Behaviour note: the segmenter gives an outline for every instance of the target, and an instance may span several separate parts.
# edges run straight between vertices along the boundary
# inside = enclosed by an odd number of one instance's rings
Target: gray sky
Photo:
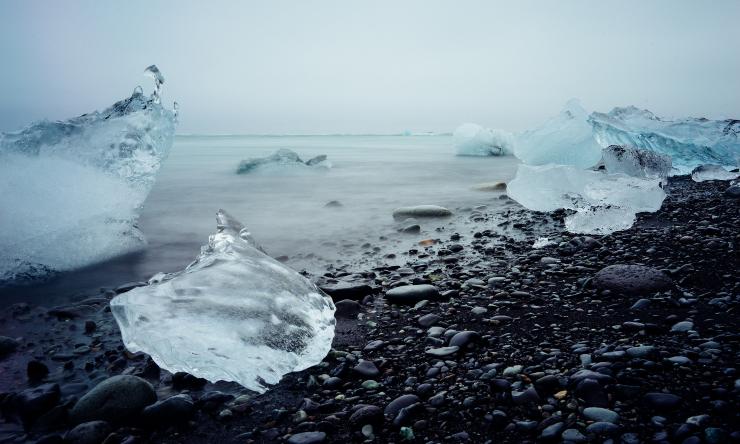
[[[560,109],[569,98],[578,97],[587,109],[607,111],[614,106],[633,104],[666,116],[740,117],[740,25],[740,1],[459,1],[264,1],[260,2],[78,1],[0,0],[0,130],[14,130],[40,118],[60,119],[101,108],[129,94],[138,83],[150,91],[151,81],[142,77],[143,68],[155,62],[166,77],[164,99],[181,103],[181,133],[390,133],[404,131],[452,131],[459,123],[470,121],[497,128],[519,131],[537,124]]]

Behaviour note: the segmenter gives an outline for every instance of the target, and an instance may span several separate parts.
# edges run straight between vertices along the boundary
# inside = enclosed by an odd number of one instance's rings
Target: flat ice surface
[[[154,182],[156,174],[169,151],[173,139],[176,121],[175,113],[160,106],[158,96],[146,97],[138,87],[131,96],[106,109],[63,121],[40,121],[18,132],[0,134],[0,209],[0,287],[3,282],[29,280],[54,272],[74,269],[139,249],[144,245],[144,239],[136,224],[139,210]]]
[[[672,161],[670,156],[648,150],[644,150],[616,145],[611,145],[603,150],[602,158],[607,172],[612,173],[622,173],[631,176],[645,178],[654,177],[667,178],[672,172]]]
[[[318,288],[306,278],[260,251],[247,229],[222,210],[217,213],[217,233],[210,236],[197,259],[182,272],[155,276],[148,286],[138,287],[111,300],[111,308],[120,328],[125,346],[132,352],[142,351],[150,355],[159,366],[173,372],[182,371],[213,381],[234,381],[253,391],[264,392],[268,385],[275,384],[287,373],[302,370],[319,363],[329,352],[334,334],[334,306],[330,298],[323,296]]]
[[[516,138],[514,154],[526,164],[531,165],[541,165],[550,164],[571,165],[583,168],[588,168],[597,164],[601,158],[602,147],[597,143],[591,126],[588,122],[588,115],[577,100],[570,100],[559,115],[550,119],[539,127],[519,134]]]
[[[615,144],[630,146],[670,155],[674,166],[680,174],[687,174],[695,167],[701,164],[714,164],[736,166],[740,160],[740,120],[711,120],[700,118],[686,118],[674,120],[664,120],[647,110],[641,110],[633,106],[615,108],[608,113],[592,113],[589,120],[593,128],[596,139],[604,146]]]
[[[595,234],[606,234],[632,227],[637,212],[654,212],[659,209],[665,196],[658,179],[642,179],[620,174],[608,174],[600,171],[584,170],[570,166],[558,165],[534,166],[520,165],[515,178],[508,185],[509,196],[530,210],[548,212],[562,208],[576,211],[565,218],[565,225],[567,230],[574,233]]]
[[[700,165],[694,169],[691,173],[692,180],[696,182],[701,182],[711,180],[721,180],[725,181],[737,179],[740,175],[740,173],[735,172],[731,172],[719,165]]]
[[[453,135],[455,148],[457,155],[464,156],[499,156],[513,153],[513,145],[514,143],[512,134],[505,131],[494,129],[489,129],[473,123],[466,123],[459,126],[455,131]]]

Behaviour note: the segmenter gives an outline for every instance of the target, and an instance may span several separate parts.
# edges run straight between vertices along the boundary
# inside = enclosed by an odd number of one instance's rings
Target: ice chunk
[[[596,139],[604,146],[614,144],[631,146],[671,156],[674,168],[680,173],[687,173],[696,166],[707,163],[731,166],[737,165],[740,160],[740,120],[710,120],[702,118],[686,118],[674,120],[663,120],[649,111],[631,107],[616,107],[608,113],[592,113],[588,120],[593,127]]]
[[[156,174],[171,148],[176,124],[175,113],[163,107],[153,97],[146,97],[138,87],[131,96],[102,111],[97,111],[64,121],[44,121],[36,123],[18,132],[0,134],[0,209],[0,268],[0,284],[35,278],[56,271],[63,271],[84,266],[141,248],[145,240],[136,226],[139,210],[155,180]]]
[[[155,87],[152,99],[159,103],[160,99],[161,86],[163,85],[165,80],[164,77],[156,65],[151,65],[145,69],[145,75],[147,75],[153,79],[155,83]]]
[[[173,372],[182,371],[213,381],[234,381],[253,391],[264,392],[269,384],[275,384],[287,373],[304,369],[320,363],[331,348],[335,324],[333,303],[313,284],[301,275],[260,251],[246,228],[220,209],[217,215],[217,233],[210,236],[197,259],[183,271],[168,275],[160,275],[147,286],[138,287],[111,300],[111,308],[120,328],[125,346],[132,352],[142,351],[149,354],[159,366]]]
[[[654,177],[664,178],[670,176],[672,169],[672,164],[671,157],[648,150],[643,150],[617,145],[611,145],[603,150],[602,158],[606,169],[610,173],[622,173],[630,176],[643,178]]]
[[[588,115],[576,99],[569,101],[559,115],[549,120],[538,128],[519,134],[516,140],[514,154],[526,164],[531,165],[541,165],[550,164],[571,165],[583,168],[589,168],[598,163],[601,158],[601,147],[594,137],[592,128],[588,121]]]
[[[562,208],[576,211],[565,218],[565,224],[568,231],[576,233],[605,234],[631,227],[638,212],[653,212],[659,209],[665,196],[658,179],[644,179],[632,177],[622,174],[609,174],[600,171],[584,170],[570,166],[558,165],[535,166],[519,165],[516,176],[508,185],[508,195],[528,209],[547,212]]]
[[[543,248],[550,245],[552,245],[555,243],[546,237],[540,237],[535,240],[535,241],[532,246],[533,249],[538,249]]]
[[[455,147],[458,155],[465,156],[498,156],[513,153],[513,136],[505,131],[484,128],[479,125],[471,123],[465,123],[457,128],[453,135]]]
[[[283,148],[269,156],[261,158],[253,158],[241,161],[237,169],[237,174],[244,174],[259,171],[298,171],[309,170],[305,167],[311,167],[315,169],[327,169],[331,168],[331,164],[327,159],[327,155],[319,155],[304,162],[297,153],[291,150]]]
[[[696,182],[702,182],[712,180],[721,180],[725,181],[737,179],[740,175],[740,173],[735,172],[731,172],[719,165],[714,165],[704,164],[706,165],[701,165],[695,168],[691,173],[692,180]]]

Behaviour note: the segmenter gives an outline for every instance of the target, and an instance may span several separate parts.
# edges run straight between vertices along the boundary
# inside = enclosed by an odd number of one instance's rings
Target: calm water
[[[473,190],[471,186],[483,182],[508,181],[514,176],[517,161],[514,157],[476,158],[454,156],[451,136],[178,136],[170,154],[142,211],[139,226],[148,239],[148,246],[142,252],[64,275],[43,286],[8,290],[4,302],[23,300],[63,301],[101,287],[113,287],[128,281],[146,280],[156,273],[180,270],[194,258],[215,228],[215,212],[222,207],[247,226],[257,241],[273,256],[287,256],[289,266],[319,272],[328,264],[380,260],[384,253],[367,254],[371,246],[405,248],[427,237],[435,237],[435,228],[464,222],[464,209],[483,204],[495,209],[499,204],[498,194]],[[334,168],[314,171],[303,168],[288,168],[238,175],[234,172],[242,159],[269,155],[279,148],[291,148],[305,160],[325,153]],[[441,205],[457,211],[458,216],[446,221],[422,222],[422,234],[402,235],[391,215],[395,207],[420,204]],[[333,199],[341,202],[342,208],[326,208],[325,204]]]

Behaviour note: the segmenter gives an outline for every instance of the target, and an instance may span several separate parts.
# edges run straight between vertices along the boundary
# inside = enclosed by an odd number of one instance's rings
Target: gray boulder
[[[70,412],[70,419],[75,423],[100,420],[116,423],[126,422],[136,416],[146,407],[157,401],[157,396],[152,386],[144,379],[129,375],[118,375],[107,379],[99,384],[82,397],[75,405]]]
[[[612,265],[604,268],[595,274],[593,281],[594,286],[601,290],[609,290],[619,293],[629,294],[633,293],[638,294],[652,293],[670,289],[673,284],[672,279],[665,273],[657,269],[650,267],[638,265]]]

